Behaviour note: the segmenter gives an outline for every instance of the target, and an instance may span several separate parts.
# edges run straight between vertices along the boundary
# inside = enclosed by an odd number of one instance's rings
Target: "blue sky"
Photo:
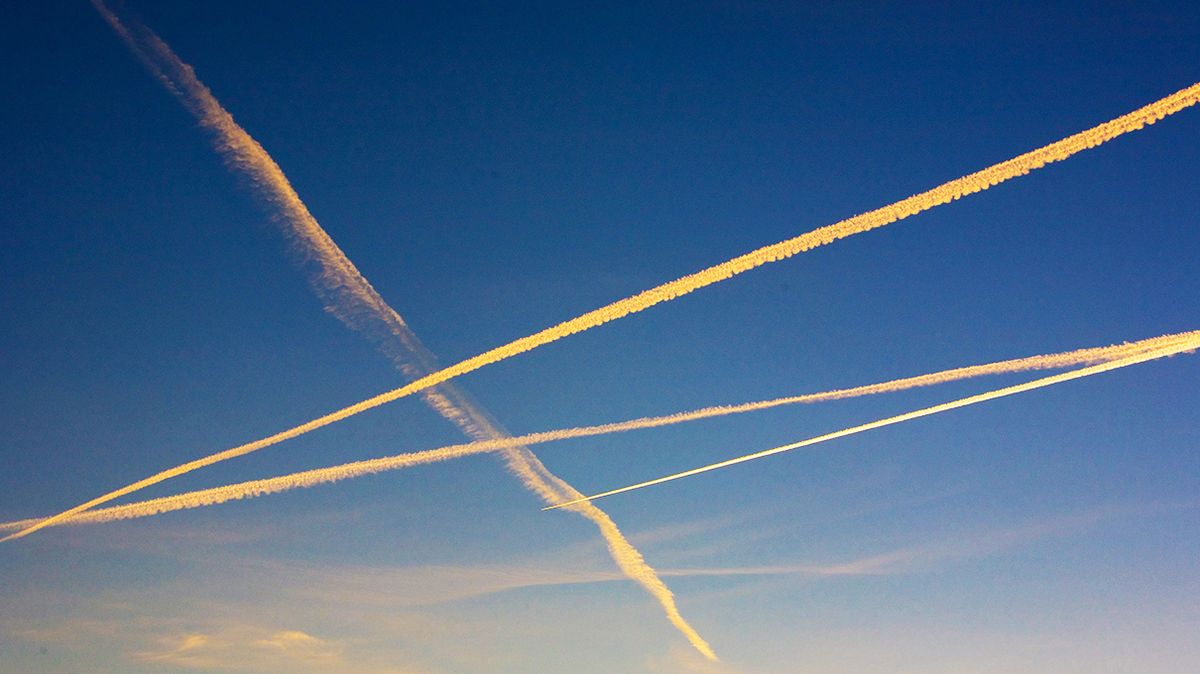
[[[480,457],[124,524],[49,530],[0,548],[0,671],[759,672],[1187,672],[1198,656],[1196,361],[1180,356],[601,502],[676,592],[683,613],[723,656],[721,666],[701,664],[642,591],[618,579],[591,526],[568,514],[548,513],[492,458]],[[1121,114],[1198,81],[1200,11],[1183,3],[1101,7],[1047,3],[1000,9],[878,5],[810,10],[769,3],[531,5],[444,5],[435,7],[130,2],[277,160],[318,220],[443,362],[452,362],[674,277],[908,195]],[[0,86],[15,103],[0,110],[0,514],[6,520],[48,514],[170,465],[273,432],[402,383],[385,358],[323,311],[278,230],[187,113],[142,68],[86,2],[44,2],[16,8],[4,25]],[[1197,111],[1193,110],[969,199],[771,266],[469,375],[460,382],[513,432],[525,432],[861,384],[962,365],[1197,329]],[[1018,381],[1018,376],[538,447],[552,471],[589,493]],[[152,496],[460,441],[457,431],[415,400],[404,400],[290,442],[147,490]],[[779,573],[699,577],[687,570],[765,568]]]

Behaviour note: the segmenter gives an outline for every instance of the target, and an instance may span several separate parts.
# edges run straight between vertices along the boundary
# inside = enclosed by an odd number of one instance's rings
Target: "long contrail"
[[[1200,338],[1195,338],[1176,345],[1070,371],[913,411],[754,453],[624,487],[588,496],[577,500],[549,506],[542,510],[549,510],[572,506],[576,504],[688,477],[707,472],[875,429],[995,399],[1113,370],[1167,356],[1200,348]]]
[[[691,411],[604,424],[546,431],[514,437],[454,445],[428,450],[354,462],[265,479],[249,481],[81,513],[58,524],[68,525],[105,523],[143,517],[326,484],[342,480],[478,454],[506,448],[666,426],[697,420],[768,409],[786,405],[812,403],[899,391],[983,376],[1100,363],[1200,341],[1200,331],[1190,331],[1111,346],[1089,348],[952,369],[863,386],[734,405],[708,407]],[[29,519],[0,524],[0,531],[23,529],[42,520]]]
[[[230,167],[249,178],[256,194],[266,200],[305,261],[318,266],[311,283],[329,311],[349,327],[368,336],[411,382],[439,369],[435,358],[401,317],[371,285],[315,219],[276,162],[263,147],[240,126],[187,65],[151,29],[136,21],[122,21],[99,0],[93,0],[93,5],[143,63],[217,139],[217,150]],[[615,562],[625,576],[641,585],[661,606],[669,620],[697,650],[710,659],[717,659],[711,647],[681,615],[671,592],[605,512],[589,504],[573,510],[596,524]],[[466,392],[448,382],[421,391],[426,403],[474,440],[501,440],[509,436]],[[502,448],[506,466],[530,490],[549,504],[583,496],[548,470],[528,448],[513,443]]]
[[[477,369],[676,298],[750,270],[856,234],[875,229],[1012,179],[1139,129],[1200,102],[1200,82],[1136,110],[1043,147],[954,180],[889,205],[759,249],[591,311],[564,322],[484,352],[420,378],[407,385],[380,394],[273,435],[170,468],[69,509],[0,541],[24,536],[57,521],[154,484],[232,458],[241,456],[295,437],[406,396],[417,393]]]

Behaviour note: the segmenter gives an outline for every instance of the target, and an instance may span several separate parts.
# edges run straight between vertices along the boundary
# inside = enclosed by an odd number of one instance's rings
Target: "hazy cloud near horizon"
[[[230,552],[222,552],[220,544],[183,575],[158,586],[106,593],[103,598],[57,597],[69,607],[70,618],[54,619],[53,593],[28,592],[14,603],[25,615],[42,614],[38,620],[2,623],[9,642],[66,654],[120,671],[122,667],[151,671],[234,671],[258,674],[304,670],[390,674],[430,674],[441,671],[426,662],[447,662],[463,639],[538,638],[558,609],[542,612],[530,606],[527,594],[540,588],[577,586],[577,600],[563,605],[564,619],[588,622],[576,613],[582,607],[615,635],[627,632],[628,624],[614,631],[610,620],[627,621],[617,603],[594,589],[605,585],[623,597],[625,578],[605,564],[607,558],[579,546],[567,546],[555,553],[485,565],[350,566],[269,560],[235,551],[240,542],[232,538]],[[660,569],[666,577],[690,579],[687,602],[703,614],[710,604],[706,597],[755,601],[754,597],[829,579],[919,578],[1008,553],[1040,541],[1069,538],[1113,522],[1193,511],[1200,502],[1115,504],[1002,527],[993,526],[947,538],[916,540],[898,549],[869,551],[857,558],[823,562],[746,567],[703,566]],[[732,549],[741,543],[734,526],[740,517],[722,517],[680,523],[644,533],[641,540],[705,546],[724,540]],[[647,655],[643,665],[650,672],[711,674],[744,672],[733,663],[708,663],[677,643],[665,653]],[[495,620],[459,617],[477,613],[482,607]],[[204,597],[182,607],[173,597]],[[460,671],[490,671],[464,661]]]

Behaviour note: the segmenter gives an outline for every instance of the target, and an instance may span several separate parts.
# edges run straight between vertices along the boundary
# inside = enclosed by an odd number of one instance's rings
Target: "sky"
[[[1191,672],[1200,656],[1200,469],[1196,356],[1181,355],[598,501],[675,594],[681,613],[721,657],[714,664],[695,651],[645,592],[621,576],[592,525],[569,512],[546,512],[494,456],[479,456],[118,524],[52,528],[0,545],[0,672],[734,673],[851,672]],[[321,226],[445,365],[703,267],[905,197],[1105,121],[1200,81],[1200,10],[1191,3],[1038,3],[989,7],[873,3],[823,8],[771,2],[503,4],[129,2],[123,6],[161,36],[276,160]],[[207,131],[154,79],[88,2],[50,0],[9,7],[0,33],[0,251],[0,521],[49,515],[164,468],[284,429],[405,383],[373,344],[332,317],[312,291],[302,259],[249,183],[224,165]],[[1192,108],[1063,162],[904,221],[791,258],[472,373],[456,381],[511,432],[522,433],[852,386],[967,365],[1200,329],[1200,280],[1196,276],[1200,110]],[[533,447],[550,471],[589,494],[1033,378],[1025,373]],[[140,499],[462,441],[461,433],[414,397],[143,491]]]

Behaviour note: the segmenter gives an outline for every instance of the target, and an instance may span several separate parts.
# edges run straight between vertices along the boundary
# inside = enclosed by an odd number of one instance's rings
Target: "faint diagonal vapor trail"
[[[796,449],[810,446],[843,437],[1003,397],[1101,373],[1152,360],[1200,348],[1200,338],[1193,338],[1179,344],[1067,372],[909,412],[785,445],[620,488],[584,497],[578,500],[548,506],[542,510],[551,510],[668,482],[758,459]]]
[[[411,381],[438,369],[436,359],[396,311],[377,292],[311,214],[276,162],[233,118],[187,65],[149,28],[136,21],[122,21],[99,0],[92,0],[94,6],[134,53],[214,136],[218,151],[230,167],[249,179],[256,193],[270,205],[286,233],[303,254],[304,259],[317,267],[311,283],[329,311],[351,328],[367,335]],[[708,659],[717,659],[711,647],[680,614],[671,591],[604,512],[590,504],[573,510],[596,524],[615,562],[625,576],[641,585],[661,606],[669,621]],[[476,441],[503,440],[509,435],[467,394],[452,383],[443,383],[421,390],[426,403]],[[501,448],[508,469],[547,504],[583,496],[548,470],[528,448],[514,442]]]
[[[144,517],[321,485],[347,479],[494,451],[505,448],[667,426],[697,420],[768,409],[785,405],[813,403],[899,391],[976,377],[1108,362],[1170,347],[1200,342],[1200,331],[1190,331],[1110,346],[1089,348],[952,369],[863,386],[734,405],[709,407],[691,411],[604,424],[546,431],[514,437],[480,441],[314,469],[271,478],[244,482],[86,512],[59,523],[63,525],[96,524]],[[26,528],[40,519],[0,523],[0,531]]]
[[[883,207],[759,249],[591,311],[424,376],[404,386],[380,394],[273,435],[200,458],[160,472],[66,510],[31,527],[4,538],[0,542],[21,537],[70,516],[163,481],[226,460],[241,456],[298,436],[387,403],[417,393],[480,368],[679,297],[766,264],[776,262],[847,237],[875,229],[1012,179],[1139,129],[1200,102],[1200,82],[1129,113],[1056,142]]]

